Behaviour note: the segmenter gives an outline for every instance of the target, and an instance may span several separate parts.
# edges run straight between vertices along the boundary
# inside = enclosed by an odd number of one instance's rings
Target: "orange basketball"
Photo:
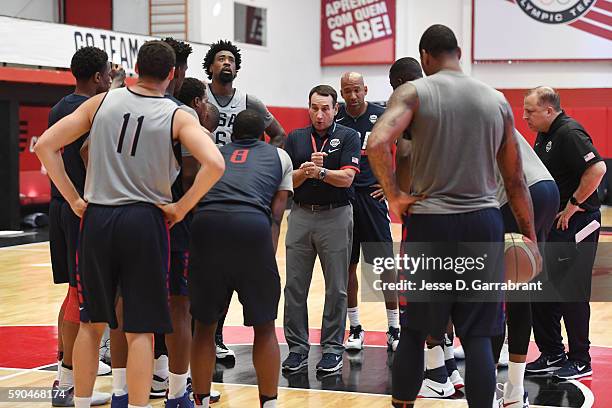
[[[526,244],[533,241],[518,233],[507,233],[505,236],[504,255],[505,273],[505,280],[517,283],[527,283],[537,276],[537,268],[534,254]]]

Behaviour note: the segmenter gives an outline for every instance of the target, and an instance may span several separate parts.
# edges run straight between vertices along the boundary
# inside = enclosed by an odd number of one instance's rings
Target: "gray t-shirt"
[[[527,187],[530,187],[541,181],[550,180],[554,181],[553,177],[524,137],[515,129],[515,135],[518,141]],[[508,201],[501,173],[497,170],[497,178],[498,184],[497,199],[501,206],[505,205]]]
[[[413,193],[426,195],[426,199],[418,202],[412,207],[412,212],[418,214],[444,214],[463,213],[488,208],[497,208],[496,156],[504,134],[504,115],[511,114],[511,110],[503,95],[487,85],[460,72],[444,70],[434,75],[412,82],[418,92],[419,106],[410,129],[412,137],[412,153],[411,168]]]

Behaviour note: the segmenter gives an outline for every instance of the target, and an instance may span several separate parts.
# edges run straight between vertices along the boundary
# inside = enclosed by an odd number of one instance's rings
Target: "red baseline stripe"
[[[569,24],[573,27],[607,39],[612,41],[612,32],[597,26],[593,25],[581,20],[578,20]]]

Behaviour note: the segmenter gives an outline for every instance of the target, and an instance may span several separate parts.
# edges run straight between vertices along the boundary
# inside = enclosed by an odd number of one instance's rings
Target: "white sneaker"
[[[351,326],[350,329],[349,334],[344,344],[345,349],[349,351],[355,351],[362,350],[364,343],[365,333],[361,325],[356,326]]]
[[[169,377],[162,378],[156,375],[153,375],[151,386],[150,397],[153,398],[158,398],[165,397],[167,391],[169,386]]]
[[[500,367],[507,367],[509,362],[509,352],[507,340],[505,341],[503,345],[500,354],[498,365]]]
[[[400,328],[393,327],[389,327],[387,334],[387,345],[388,350],[395,352],[396,351],[399,344],[400,336]]]
[[[216,358],[218,359],[235,358],[235,352],[227,347],[223,342],[222,338],[216,336],[215,340],[216,346]]]
[[[102,376],[111,374],[112,370],[110,366],[103,361],[99,361],[98,369],[97,374],[98,376]]]
[[[463,379],[461,375],[458,370],[453,370],[453,371],[449,376],[449,378],[455,389],[456,390],[460,390],[458,389],[464,388],[465,384]]]
[[[111,394],[109,393],[102,392],[96,391],[94,390],[92,395],[91,404],[93,406],[103,405],[107,404],[110,400],[111,398]]]
[[[211,389],[210,392],[210,397],[209,401],[210,403],[214,403],[219,401],[221,397],[221,393],[218,391]]]
[[[465,358],[465,353],[463,348],[460,344],[460,346],[454,348],[454,358],[460,360],[466,359]]]
[[[507,381],[503,386],[503,396],[501,404],[504,408],[529,408],[528,394],[524,389],[524,387],[512,387]]]
[[[446,398],[451,396],[455,394],[455,388],[448,377],[446,383],[439,383],[430,379],[426,378],[423,381],[421,388],[418,394],[418,398]]]

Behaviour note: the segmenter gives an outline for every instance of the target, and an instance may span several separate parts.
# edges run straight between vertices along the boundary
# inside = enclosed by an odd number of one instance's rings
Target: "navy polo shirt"
[[[359,134],[355,130],[339,124],[334,123],[327,131],[324,137],[317,134],[314,128],[310,126],[294,130],[289,134],[284,148],[292,160],[294,170],[299,169],[302,164],[311,160],[312,152],[321,151],[328,153],[324,160],[323,167],[330,170],[338,170],[351,168],[360,173],[360,155],[361,147]],[[316,179],[306,179],[302,185],[294,189],[294,201],[298,203],[320,205],[345,203],[349,201],[350,188],[340,188]]]
[[[366,111],[356,118],[351,117],[346,110],[345,106],[341,107],[336,117],[336,123],[355,129],[360,134],[361,152],[360,174],[356,175],[353,186],[357,188],[366,188],[370,187],[378,182],[369,164],[367,153],[367,142],[374,125],[380,116],[384,113],[385,109],[378,105],[372,103],[368,103]]]

